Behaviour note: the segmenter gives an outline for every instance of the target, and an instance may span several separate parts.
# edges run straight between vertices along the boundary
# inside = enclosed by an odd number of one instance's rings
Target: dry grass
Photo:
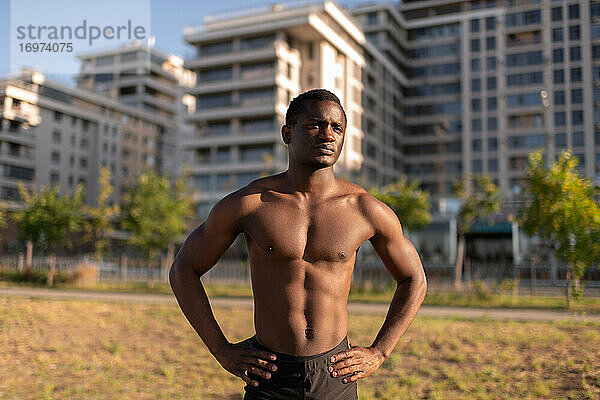
[[[128,304],[0,297],[0,399],[241,399],[243,382],[221,369],[187,323],[177,307],[168,305]],[[360,399],[598,399],[600,393],[600,325],[576,323],[507,322],[483,320],[417,318],[393,354],[374,375],[359,382]],[[240,340],[252,334],[252,315],[245,310],[217,309],[216,315],[230,340]],[[350,315],[350,339],[353,344],[369,345],[382,321],[382,317]]]

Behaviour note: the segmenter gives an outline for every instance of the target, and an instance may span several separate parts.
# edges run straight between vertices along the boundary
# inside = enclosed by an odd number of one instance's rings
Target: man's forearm
[[[424,275],[423,276],[409,278],[398,284],[392,300],[384,323],[371,347],[378,349],[387,359],[396,346],[399,340],[406,331],[414,319],[425,297],[427,285]]]
[[[214,355],[218,354],[228,343],[213,314],[207,295],[198,275],[192,268],[183,268],[174,264],[169,275],[170,279],[170,283],[179,305],[187,319],[206,345],[211,353]]]

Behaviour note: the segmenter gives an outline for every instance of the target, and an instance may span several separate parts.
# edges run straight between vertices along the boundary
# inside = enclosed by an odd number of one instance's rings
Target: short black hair
[[[303,103],[308,100],[323,101],[332,101],[338,104],[340,107],[344,116],[345,121],[347,124],[347,118],[343,107],[338,97],[333,93],[325,89],[313,89],[302,93],[296,97],[291,101],[286,113],[285,119],[285,123],[289,128],[295,125],[302,110]]]

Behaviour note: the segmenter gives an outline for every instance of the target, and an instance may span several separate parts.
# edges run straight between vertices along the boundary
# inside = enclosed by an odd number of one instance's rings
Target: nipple
[[[339,258],[344,259],[346,256],[346,252],[342,252],[338,253]]]
[[[306,328],[305,331],[305,337],[308,339],[312,339],[314,336],[314,332],[312,328]]]
[[[270,245],[267,248],[267,252],[269,253],[273,253],[274,250],[274,246]]]

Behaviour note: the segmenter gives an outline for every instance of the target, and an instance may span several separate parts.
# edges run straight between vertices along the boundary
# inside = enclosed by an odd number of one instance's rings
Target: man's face
[[[303,109],[293,127],[283,126],[282,131],[283,140],[288,146],[290,161],[318,168],[333,166],[341,154],[345,134],[346,122],[342,109],[337,103],[327,100],[308,100],[302,103]]]

